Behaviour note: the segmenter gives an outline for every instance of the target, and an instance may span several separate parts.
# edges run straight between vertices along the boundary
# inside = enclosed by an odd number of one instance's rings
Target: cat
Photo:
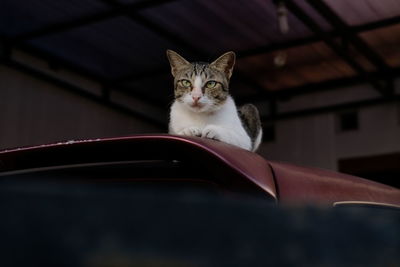
[[[170,63],[171,71],[174,78],[174,91],[175,99],[171,107],[170,112],[169,133],[177,135],[202,137],[216,140],[231,144],[253,152],[257,150],[261,142],[262,136],[262,131],[260,119],[257,108],[251,104],[246,104],[237,109],[235,102],[229,93],[229,83],[235,62],[235,53],[231,51],[224,54],[211,63],[199,62],[190,63],[177,53],[171,50],[167,50],[167,56]]]

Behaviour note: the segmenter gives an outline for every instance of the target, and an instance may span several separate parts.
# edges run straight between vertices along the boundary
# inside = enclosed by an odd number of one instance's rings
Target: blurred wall
[[[28,75],[4,66],[0,66],[0,149],[56,142],[66,140],[82,139],[117,136],[121,136],[140,133],[161,132],[160,128],[149,123],[124,113],[117,111],[85,98]]]
[[[337,164],[339,159],[386,154],[400,151],[400,103],[388,103],[365,107],[349,109],[358,112],[358,130],[341,131],[338,126],[338,113],[328,113],[278,121],[276,125],[276,137],[274,141],[263,143],[259,153],[270,160],[280,160],[305,165],[337,170]],[[368,85],[360,85],[299,97],[295,97],[278,105],[279,112],[292,111],[307,108],[338,104],[379,97],[379,93]],[[396,91],[400,93],[400,82],[399,79],[396,83]]]

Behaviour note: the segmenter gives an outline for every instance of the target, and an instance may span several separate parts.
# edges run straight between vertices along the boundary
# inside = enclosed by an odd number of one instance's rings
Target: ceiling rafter
[[[29,55],[37,58],[42,60],[46,62],[50,65],[54,65],[58,68],[64,69],[70,71],[88,79],[98,83],[109,88],[112,83],[108,79],[103,76],[93,72],[77,64],[70,62],[44,50],[24,42],[17,44],[12,44],[9,37],[4,37],[3,42],[11,49],[17,49]],[[149,96],[144,94],[140,94],[136,92],[134,94],[130,90],[129,94],[134,97],[149,104],[151,103],[155,106],[159,106],[165,104]],[[126,88],[122,86],[113,85],[113,88],[119,90],[127,92]]]
[[[78,27],[89,25],[100,21],[127,14],[169,3],[178,0],[143,0],[132,4],[120,5],[112,9],[97,13],[54,24],[50,24],[42,28],[15,36],[8,36],[1,39],[11,48],[17,48],[32,56],[39,58],[57,66],[59,66],[75,73],[82,75],[103,85],[103,91],[105,96],[109,95],[111,82],[102,76],[94,73],[89,70],[71,62],[69,62],[55,55],[27,43],[28,40],[66,31]],[[115,89],[126,92],[133,97],[147,103],[151,103],[155,106],[159,106],[165,104],[144,94],[134,93],[122,86],[117,86],[113,84],[113,89]]]
[[[39,58],[46,61],[50,64],[56,65],[100,83],[102,87],[103,96],[101,102],[114,107],[118,110],[123,110],[119,105],[111,102],[109,98],[110,96],[110,81],[100,75],[93,73],[86,69],[76,64],[72,63],[41,49],[28,44],[26,41],[35,38],[41,37],[47,35],[66,31],[73,28],[87,25],[118,16],[120,16],[148,8],[153,7],[177,0],[144,0],[133,4],[123,5],[107,11],[101,12],[76,19],[46,26],[40,29],[12,37],[8,36],[1,39],[10,49],[17,48],[32,56]],[[112,88],[125,92],[131,96],[149,105],[156,107],[166,104],[144,94],[139,93],[128,90],[123,86],[117,86],[113,84]],[[38,75],[39,71],[33,68],[27,69],[19,65],[18,69],[23,70],[43,80],[54,83],[62,87],[78,93],[78,87],[74,88],[57,81],[53,78],[49,78],[44,75]],[[154,123],[153,119],[142,114],[142,115],[134,111],[130,112],[127,110],[125,112],[150,122]],[[15,64],[9,64],[9,67],[14,66],[18,66]],[[96,97],[92,97],[92,100],[96,100]]]
[[[236,52],[237,58],[243,58],[269,53],[281,50],[288,49],[296,47],[310,44],[323,41],[320,36],[316,35],[300,38],[280,43],[275,43],[263,45],[258,47],[239,51]],[[349,26],[352,32],[356,33],[360,33],[381,28],[388,27],[393,25],[400,24],[400,16],[395,16],[397,17],[393,17],[381,20],[354,26]],[[167,74],[169,73],[169,68],[158,68],[153,70],[142,73],[129,74],[118,77],[112,81],[117,83],[121,82],[136,81],[147,78]],[[341,33],[335,30],[327,33],[328,35],[334,37],[338,37]]]
[[[400,16],[379,21],[356,26],[349,26],[353,32],[359,32],[366,31],[389,26],[395,24],[400,23]],[[238,58],[259,54],[281,49],[286,46],[278,45],[274,46],[263,46],[267,50],[256,49],[251,52],[247,51],[237,52]],[[307,44],[309,42],[315,42],[323,40],[317,33],[316,35],[302,39],[291,41],[286,43],[287,47],[291,47],[299,45]],[[170,70],[167,68],[162,68],[154,71],[152,75],[159,73],[161,74]],[[170,2],[175,0],[154,1],[151,0],[147,1],[142,1],[138,3],[150,2],[154,3],[159,2]],[[293,91],[289,88],[287,92],[291,91],[295,94],[302,92],[305,93],[310,92],[310,90],[301,90],[295,93],[295,87]],[[356,77],[358,81],[362,80],[365,81],[365,75],[361,73],[361,74]],[[335,31],[327,35],[332,37],[338,35],[341,33]],[[66,23],[62,31],[66,30],[71,29],[76,26],[70,24],[72,28],[68,28]],[[132,13],[128,12],[126,13],[121,11],[121,15],[130,14],[135,14],[135,12]],[[137,74],[136,77],[132,77],[135,79],[141,77],[141,74]],[[62,65],[67,62],[60,60],[60,64]],[[57,62],[57,56],[53,55],[52,56]],[[113,8],[112,10],[122,9],[122,7],[118,8]],[[260,95],[256,95],[256,99],[260,99]],[[81,24],[76,27],[87,25],[88,24]],[[95,23],[95,21],[89,21],[89,23]],[[276,94],[268,94],[268,96],[274,95]],[[114,17],[110,15],[109,18]],[[373,78],[374,82],[377,80]],[[118,14],[114,16],[119,16]],[[341,79],[336,80],[340,81]],[[51,27],[48,28],[51,29]]]
[[[46,52],[27,44],[26,41],[37,38],[53,34],[60,33],[79,27],[88,25],[118,16],[127,16],[139,24],[167,40],[182,47],[190,53],[199,55],[206,56],[204,52],[191,46],[186,40],[155,23],[138,13],[138,11],[175,1],[177,0],[145,0],[128,5],[112,0],[99,0],[111,7],[111,10],[85,16],[72,20],[54,24],[51,24],[40,29],[18,35],[8,39],[7,43],[11,44],[14,47],[23,47],[32,54],[32,50],[37,50],[33,55],[40,54],[40,58],[46,57],[49,62],[54,62],[63,66],[69,66],[69,69],[74,69],[69,63]],[[124,91],[140,100],[151,101],[146,95],[138,95],[137,92],[132,92],[127,87],[105,79],[99,76],[88,72],[78,66],[75,66],[79,72],[83,73],[100,82],[103,86],[104,97],[109,96],[111,88]],[[268,90],[242,73],[236,71],[236,77],[246,84],[248,84],[257,90],[259,95],[268,95]],[[167,71],[169,68],[163,68],[160,72],[156,69],[156,73]],[[154,72],[150,74],[154,75]]]
[[[143,15],[136,13],[132,13],[127,16],[137,23],[143,26],[147,29],[160,36],[172,43],[177,45],[187,52],[191,54],[195,54],[201,57],[207,57],[208,55],[203,51],[199,49],[194,47],[187,41],[183,38],[176,34],[168,30],[164,27],[152,21]],[[269,95],[269,91],[263,86],[259,84],[253,80],[245,74],[239,71],[235,71],[235,76],[243,82],[250,85],[252,87],[257,90],[260,95]],[[128,77],[138,77],[136,71],[135,73],[124,75],[123,77],[113,80],[113,83],[121,83],[128,80],[132,80]],[[109,5],[114,8],[118,8],[121,4],[114,0],[99,0],[102,2]],[[170,69],[166,68],[161,69],[156,71],[156,73],[168,73]],[[145,76],[149,77],[150,75],[146,73]]]
[[[345,88],[347,87],[365,83],[366,81],[362,75],[357,75],[355,76],[328,80],[320,82],[312,83],[307,84],[293,87],[285,88],[272,92],[272,93],[276,99],[287,99],[291,97],[314,93],[323,92],[331,90],[335,90],[338,88]],[[378,81],[384,79],[388,79],[392,80],[397,77],[400,77],[400,67],[396,68],[393,68],[392,71],[388,72],[377,71],[368,73],[371,79]],[[242,101],[255,102],[259,102],[264,100],[257,95],[253,95],[242,99]]]
[[[353,26],[349,26],[353,32],[357,32],[358,33],[366,31],[374,30],[376,29],[383,28],[391,26],[398,24],[400,24],[400,16],[395,16],[393,17],[392,17],[384,19],[377,21],[372,22],[360,25]]]
[[[280,43],[275,43],[264,45],[258,47],[240,51],[238,51],[238,58],[244,58],[257,55],[268,53],[280,50],[288,49],[300,46],[307,45],[318,42],[323,40],[317,35],[312,35],[314,36],[305,37],[292,40]],[[351,32],[359,34],[360,33],[390,26],[400,24],[400,16],[397,16],[389,18],[364,24],[353,26],[348,26]],[[337,37],[341,34],[337,29],[332,31],[328,32],[329,36]]]
[[[390,71],[390,68],[377,52],[373,49],[350,28],[343,19],[336,14],[329,6],[322,1],[318,0],[307,0],[308,3],[322,16],[339,32],[341,37],[345,40],[345,42],[350,44],[354,47],[368,60],[372,63],[377,70],[382,71]],[[391,81],[387,81],[387,85],[378,85],[377,88],[384,96],[390,96],[393,92],[393,87],[389,85],[391,85]]]
[[[373,85],[374,88],[384,95],[386,94],[385,87],[382,87],[382,84],[375,80],[371,78],[365,70],[354,58],[349,55],[348,51],[344,47],[340,45],[326,32],[309,16],[307,15],[305,11],[301,8],[292,0],[284,0],[287,7],[292,13],[294,15],[315,34],[319,36],[323,40],[325,44],[329,47],[350,66],[369,83]]]
[[[116,110],[144,120],[148,122],[164,128],[166,124],[155,120],[145,114],[124,107],[118,104],[114,103],[108,98],[110,93],[107,87],[108,83],[106,79],[81,67],[80,66],[64,60],[45,51],[28,44],[22,43],[13,46],[10,41],[10,37],[2,36],[0,39],[1,46],[5,48],[7,52],[3,58],[0,58],[0,64],[2,64],[28,74],[46,82],[48,82],[65,89],[69,90],[74,93],[110,107]],[[103,85],[103,95],[99,96],[89,93],[80,87],[59,79],[31,66],[27,66],[22,63],[13,60],[12,55],[15,48],[29,55],[54,65],[77,74],[83,77]],[[132,90],[127,91],[126,88],[121,87],[116,89],[127,92],[133,97],[150,106],[154,106],[156,108],[162,105],[147,95],[132,92]]]
[[[125,14],[128,18],[159,36],[165,39],[170,41],[171,43],[175,43],[183,47],[189,51],[197,53],[201,53],[203,52],[192,47],[189,42],[182,38],[177,34],[166,30],[165,28],[149,19],[147,17],[136,12],[135,12]],[[113,8],[118,9],[124,5],[115,0],[97,0]]]
[[[53,23],[38,29],[29,32],[23,33],[13,37],[12,40],[14,42],[19,42],[33,39],[53,34],[57,34],[63,32],[76,28],[85,26],[102,21],[120,16],[128,15],[139,11],[175,1],[178,0],[141,0],[143,1],[136,2],[129,4],[120,4],[114,8],[93,14],[87,15],[69,20],[57,23]]]
[[[355,33],[353,32],[352,28],[348,26],[346,22],[340,17],[326,4],[320,0],[307,0],[308,3],[323,17],[339,32],[341,37],[346,39],[348,41],[362,53],[371,63],[375,65],[377,69],[386,70],[388,69],[386,62],[381,58],[375,50],[374,50],[363,40]]]

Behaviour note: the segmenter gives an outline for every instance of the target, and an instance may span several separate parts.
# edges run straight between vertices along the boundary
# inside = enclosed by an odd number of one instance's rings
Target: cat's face
[[[175,52],[167,49],[167,54],[171,67],[171,71],[174,78],[174,87],[175,99],[183,104],[189,109],[195,112],[212,112],[219,109],[226,100],[229,94],[229,80],[232,74],[232,70],[235,62],[235,54],[232,52],[227,52],[212,63],[206,63],[200,62],[190,63]]]

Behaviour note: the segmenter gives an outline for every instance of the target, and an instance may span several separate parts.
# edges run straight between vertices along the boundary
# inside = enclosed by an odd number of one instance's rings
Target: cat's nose
[[[193,101],[196,103],[200,100],[201,96],[197,95],[196,96],[192,96]]]

